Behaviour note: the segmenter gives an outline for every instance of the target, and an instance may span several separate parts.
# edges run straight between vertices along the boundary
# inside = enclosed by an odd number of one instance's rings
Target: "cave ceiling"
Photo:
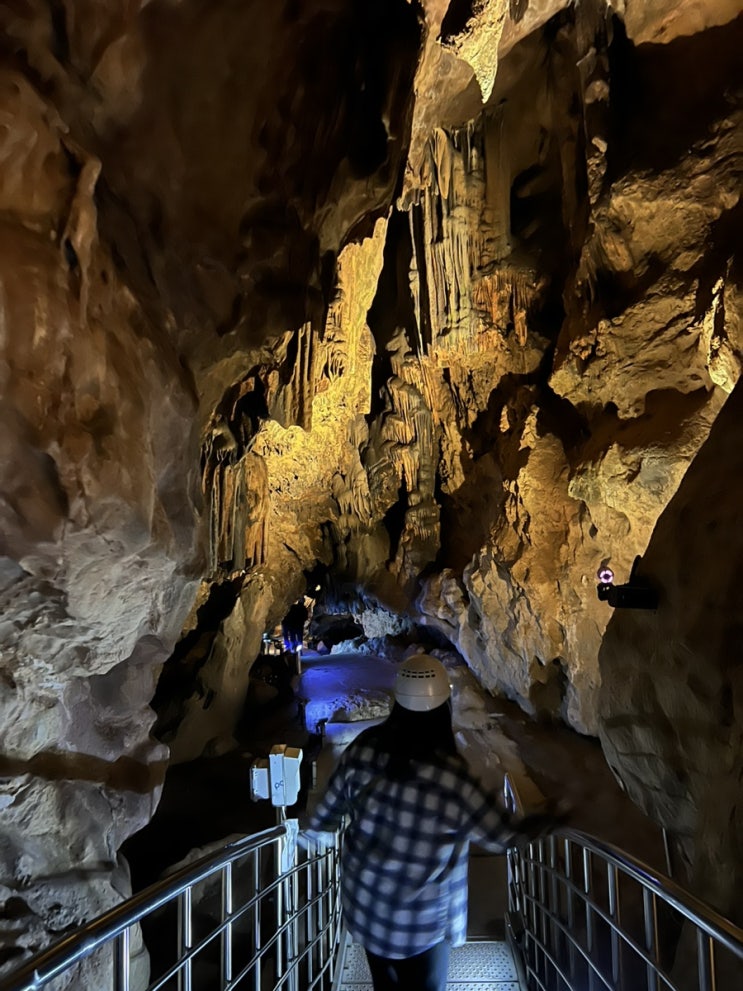
[[[458,650],[485,687],[602,740],[600,652],[612,611],[596,598],[596,569],[604,563],[625,581],[736,385],[741,367],[742,4],[737,0],[590,0],[576,5],[553,0],[283,0],[17,1],[0,6],[0,602],[1,809],[7,810],[0,885],[25,884],[25,946],[110,903],[123,883],[113,869],[121,843],[151,816],[168,758],[183,760],[228,743],[262,639],[321,567],[366,634],[423,631]],[[102,864],[94,892],[64,901],[32,879],[68,871],[67,837],[88,837],[76,860]],[[27,831],[51,834],[27,853]]]

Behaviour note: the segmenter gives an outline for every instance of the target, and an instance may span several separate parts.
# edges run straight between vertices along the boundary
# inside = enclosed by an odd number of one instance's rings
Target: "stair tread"
[[[478,941],[453,949],[450,960],[447,988],[451,991],[519,991],[518,979],[510,948],[503,941]],[[356,943],[349,943],[346,949],[339,991],[372,991],[371,978],[363,948]]]

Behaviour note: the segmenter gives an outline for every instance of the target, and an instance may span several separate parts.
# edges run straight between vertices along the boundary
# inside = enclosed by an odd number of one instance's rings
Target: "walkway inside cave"
[[[266,755],[275,742],[308,748],[318,744],[313,734],[320,720],[327,719],[325,742],[318,761],[318,794],[339,752],[371,720],[385,716],[395,668],[393,661],[372,654],[344,653],[323,656],[307,650],[302,656],[303,676],[294,682],[294,699],[247,708],[238,733],[239,747],[228,753],[176,765],[168,770],[159,807],[150,823],[126,843],[122,850],[131,867],[133,891],[141,890],[190,853],[233,836],[268,828],[275,823],[275,810],[265,802],[255,803],[249,798],[249,765],[255,757]],[[567,799],[573,809],[572,824],[631,852],[661,870],[664,865],[662,840],[659,830],[629,801],[609,770],[598,742],[581,736],[559,724],[539,722],[529,718],[513,703],[484,694],[466,665],[447,654],[446,661],[452,681],[455,730],[458,744],[475,770],[493,789],[501,787],[504,772],[509,771],[521,782],[533,782],[542,796]]]

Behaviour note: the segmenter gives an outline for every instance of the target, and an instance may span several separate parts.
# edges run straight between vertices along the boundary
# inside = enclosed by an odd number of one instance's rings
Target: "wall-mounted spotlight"
[[[614,572],[604,564],[600,566],[597,573],[598,584],[597,593],[599,600],[608,602],[612,608],[639,609],[656,609],[658,605],[658,592],[644,580],[636,578],[636,571],[638,564],[641,559],[639,555],[634,560],[628,583],[621,585],[614,585]]]

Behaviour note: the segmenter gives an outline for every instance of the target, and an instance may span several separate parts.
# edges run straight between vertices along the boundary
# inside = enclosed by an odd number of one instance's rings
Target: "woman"
[[[348,816],[341,863],[341,891],[345,924],[353,938],[365,948],[375,991],[404,987],[408,991],[443,991],[446,985],[450,947],[466,942],[468,845],[471,839],[492,852],[503,852],[520,835],[534,838],[555,823],[551,816],[530,816],[517,823],[496,807],[495,799],[470,772],[464,758],[458,753],[452,728],[449,681],[444,667],[436,658],[420,654],[403,662],[395,679],[395,704],[387,721],[360,734],[346,749],[310,822],[310,831],[335,831]]]

